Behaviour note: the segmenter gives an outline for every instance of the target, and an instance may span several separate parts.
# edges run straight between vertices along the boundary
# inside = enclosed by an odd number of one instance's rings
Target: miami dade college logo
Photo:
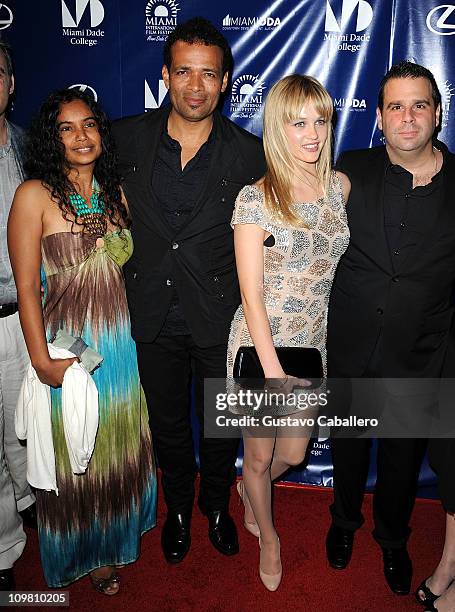
[[[154,96],[148,83],[145,79],[145,102],[144,100],[145,111],[151,109],[155,109],[161,106],[162,103],[167,94],[167,89],[162,78],[158,82],[158,101]]]
[[[4,4],[0,4],[0,30],[8,28],[12,23],[13,21],[13,14],[11,10],[8,6]]]
[[[426,20],[426,24],[429,30],[434,33],[442,36],[446,36],[455,34],[455,15],[453,15],[455,9],[455,5],[443,4],[445,5],[440,5],[432,9],[428,14]]]
[[[251,119],[261,112],[263,101],[263,90],[265,87],[264,81],[260,80],[259,75],[253,75],[247,74],[239,77],[235,80],[232,86],[231,96],[230,113],[232,118]]]
[[[98,99],[97,93],[94,88],[89,85],[85,84],[74,84],[70,86],[69,85],[68,89],[77,89],[82,92],[84,92],[90,95],[96,102]]]
[[[180,9],[178,3],[174,0],[148,0],[145,11],[146,22],[145,29],[146,39],[149,41],[164,41],[172,30],[173,31],[177,25],[177,13]]]
[[[357,9],[356,32],[364,31],[370,24],[372,20],[373,14],[372,8],[366,0],[343,0],[341,20],[341,24],[338,23],[328,0],[326,0],[326,8],[325,31],[340,32],[344,30],[355,10]]]
[[[314,441],[311,452],[312,455],[317,457],[322,455],[325,454],[330,451],[330,444],[327,442],[328,438],[318,438],[318,440]]]
[[[70,45],[80,45],[95,46],[104,36],[104,31],[98,27],[104,19],[105,12],[101,0],[75,0],[70,4],[75,10],[74,17],[68,6],[69,0],[61,0],[62,14],[63,37],[69,37]],[[84,16],[84,24],[87,20],[85,16],[88,11],[90,18],[90,28],[79,28]]]
[[[338,43],[337,50],[355,52],[359,51],[363,43],[370,41],[370,34],[358,34],[369,26],[373,18],[373,10],[370,4],[365,0],[343,0],[342,4],[341,21],[337,20],[329,0],[326,0],[325,32],[324,40]],[[346,28],[351,21],[356,12],[355,28],[355,32],[345,32]]]
[[[93,27],[100,25],[104,18],[104,8],[100,0],[76,0],[76,15],[74,20],[64,0],[61,0],[62,6],[62,23],[64,28],[77,28],[86,9],[89,5],[90,15],[90,26]]]

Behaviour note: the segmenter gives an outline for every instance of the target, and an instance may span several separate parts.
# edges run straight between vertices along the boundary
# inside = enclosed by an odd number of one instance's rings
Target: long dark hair
[[[106,213],[111,223],[117,227],[130,225],[126,209],[121,200],[120,179],[116,169],[116,153],[107,115],[93,97],[77,89],[61,89],[51,93],[43,103],[38,114],[31,127],[28,140],[26,168],[28,178],[40,180],[60,209],[64,218],[69,221],[68,214],[75,216],[69,201],[69,194],[74,193],[75,187],[69,179],[70,166],[65,156],[65,149],[60,137],[57,122],[62,105],[79,99],[88,106],[97,123],[102,145],[102,153],[95,163],[94,174],[100,188],[100,197],[104,202]],[[82,225],[75,219],[73,223]]]

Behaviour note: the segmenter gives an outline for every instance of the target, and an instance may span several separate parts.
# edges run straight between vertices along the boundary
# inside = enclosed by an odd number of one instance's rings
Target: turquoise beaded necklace
[[[89,234],[94,236],[101,237],[105,235],[107,228],[107,222],[105,212],[105,206],[103,201],[99,195],[100,191],[99,186],[95,178],[93,178],[92,187],[92,194],[90,198],[90,207],[87,203],[83,196],[76,192],[69,194],[69,201],[74,211],[77,218],[83,226],[85,231]]]

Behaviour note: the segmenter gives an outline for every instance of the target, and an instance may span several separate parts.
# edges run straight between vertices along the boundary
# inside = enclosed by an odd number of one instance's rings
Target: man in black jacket
[[[328,330],[328,359],[329,375],[334,378],[438,378],[447,367],[446,359],[453,311],[451,295],[455,274],[455,209],[453,205],[455,158],[443,144],[433,138],[440,121],[440,95],[433,75],[424,67],[408,62],[402,62],[391,68],[382,81],[378,99],[377,120],[385,139],[385,147],[347,152],[340,157],[337,167],[349,176],[352,186],[347,208],[351,242],[339,265],[331,297]],[[413,568],[406,549],[420,466],[425,447],[424,439],[399,439],[391,437],[378,440],[377,478],[374,500],[374,537],[383,550],[385,576],[392,591],[401,595],[409,592]],[[326,542],[329,562],[334,568],[343,569],[350,561],[354,532],[363,522],[361,508],[368,469],[370,447],[368,439],[343,439],[335,437],[332,441],[334,472],[334,502],[331,507],[332,523]]]
[[[236,196],[243,185],[255,181],[265,173],[265,165],[261,141],[221,115],[216,109],[220,96],[227,88],[232,57],[227,41],[214,26],[202,18],[195,18],[178,26],[168,38],[164,50],[163,80],[169,90],[170,106],[115,122],[114,133],[119,151],[119,167],[133,223],[134,254],[125,271],[127,290],[142,385],[146,395],[155,447],[162,474],[162,483],[168,512],[161,539],[166,560],[177,563],[188,553],[196,469],[190,420],[191,375],[195,380],[194,396],[200,428],[199,446],[200,474],[199,508],[208,517],[210,542],[223,554],[230,555],[238,551],[237,531],[228,510],[230,487],[235,479],[236,440],[204,438],[203,410],[204,378],[224,378],[226,374],[226,351],[230,322],[240,301],[230,223]]]

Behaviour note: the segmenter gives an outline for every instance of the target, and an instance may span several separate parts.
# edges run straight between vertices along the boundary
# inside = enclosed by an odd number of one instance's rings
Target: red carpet
[[[206,520],[195,507],[192,528],[192,547],[186,559],[176,566],[169,566],[163,558],[160,547],[160,529],[164,516],[164,507],[161,499],[158,514],[159,525],[142,539],[142,554],[138,562],[121,570],[121,592],[112,598],[96,593],[86,577],[70,586],[70,609],[77,611],[139,611],[176,612],[199,611],[262,612],[288,610],[319,612],[416,611],[423,610],[415,601],[412,595],[405,597],[394,596],[388,589],[383,578],[381,551],[371,537],[371,497],[367,496],[365,502],[366,525],[356,534],[353,558],[348,569],[340,571],[330,569],[325,558],[324,539],[329,523],[328,507],[331,499],[331,490],[279,486],[276,491],[275,500],[276,523],[282,544],[283,580],[277,592],[269,593],[260,583],[257,572],[259,554],[257,540],[239,526],[241,552],[237,556],[227,558],[215,551],[206,537]],[[413,588],[433,570],[442,550],[444,527],[444,515],[439,502],[420,500],[416,505],[412,522],[413,532],[408,546],[414,563]],[[46,590],[40,566],[36,533],[28,532],[29,539],[24,554],[15,566],[18,590]],[[241,508],[233,494],[231,508],[238,525],[242,524]]]

